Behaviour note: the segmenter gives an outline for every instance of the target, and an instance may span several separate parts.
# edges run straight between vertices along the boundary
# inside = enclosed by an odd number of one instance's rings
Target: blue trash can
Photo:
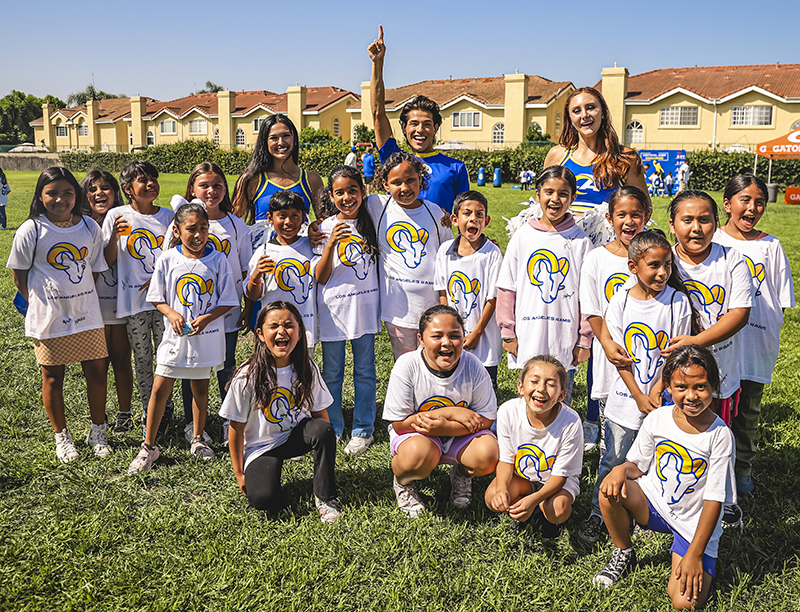
[[[502,186],[501,173],[501,169],[499,168],[495,168],[494,170],[493,187],[497,188]]]
[[[477,186],[485,186],[486,183],[485,170],[482,166],[478,171],[477,180]]]

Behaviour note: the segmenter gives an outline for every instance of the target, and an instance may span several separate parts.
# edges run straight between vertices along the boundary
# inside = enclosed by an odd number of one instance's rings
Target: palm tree
[[[74,107],[84,104],[89,100],[95,100],[110,99],[124,97],[124,94],[111,94],[97,89],[94,84],[89,83],[83,91],[71,93],[67,96],[66,101],[68,107]]]
[[[223,90],[225,88],[210,81],[206,81],[204,88],[200,89],[195,92],[196,94],[209,93],[216,93]]]

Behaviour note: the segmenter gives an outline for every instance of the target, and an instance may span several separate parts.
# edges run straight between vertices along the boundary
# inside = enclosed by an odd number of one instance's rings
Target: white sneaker
[[[345,447],[344,452],[350,455],[358,455],[367,451],[369,447],[373,444],[374,440],[373,435],[367,438],[358,436],[353,436]]]
[[[584,421],[582,426],[583,430],[584,444],[584,452],[591,452],[597,445],[599,430],[598,424]]]
[[[472,477],[461,473],[458,465],[452,465],[450,472],[451,491],[450,498],[451,503],[458,508],[464,508],[468,506],[470,502],[472,493]]]
[[[332,524],[341,516],[341,512],[338,506],[339,504],[338,499],[335,499],[324,502],[318,498],[315,497],[315,505],[319,513],[321,521],[326,524]]]
[[[193,427],[193,423],[191,422],[184,427],[184,436],[187,442],[191,445],[194,436]],[[208,444],[212,443],[212,440],[204,429],[202,436],[204,441]]]
[[[195,436],[191,441],[191,447],[190,452],[192,455],[200,457],[205,460],[208,460],[214,457],[214,450],[199,436]]]
[[[61,463],[67,463],[79,458],[79,453],[76,448],[72,437],[69,431],[65,428],[61,433],[55,433],[56,447],[56,456]]]
[[[112,453],[112,449],[108,443],[106,435],[107,425],[104,423],[100,425],[91,423],[90,431],[86,439],[86,444],[91,447],[96,457],[106,457]]]
[[[158,447],[154,446],[150,450],[143,441],[140,450],[128,469],[128,474],[130,475],[142,472],[151,468],[160,455]]]
[[[417,490],[414,484],[405,485],[401,485],[395,477],[393,480],[393,488],[395,493],[399,508],[411,518],[416,518],[422,513],[426,511],[426,507]]]

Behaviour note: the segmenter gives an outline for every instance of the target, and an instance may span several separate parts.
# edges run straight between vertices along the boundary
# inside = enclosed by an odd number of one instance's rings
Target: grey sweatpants
[[[135,372],[142,406],[143,414],[146,414],[153,385],[154,373],[155,352],[162,339],[164,331],[163,315],[158,310],[147,310],[125,318],[129,341],[133,352]],[[166,413],[171,413],[173,409],[172,398],[167,399]]]

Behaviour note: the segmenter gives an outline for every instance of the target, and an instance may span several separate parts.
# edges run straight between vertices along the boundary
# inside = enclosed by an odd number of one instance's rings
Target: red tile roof
[[[680,87],[707,99],[724,98],[753,86],[758,87],[782,98],[800,98],[800,64],[776,64],[754,65],[668,68],[651,71],[629,77],[626,100],[632,101],[636,100],[647,101],[652,100],[667,92]],[[602,80],[597,87],[601,88]]]
[[[427,80],[397,88],[387,89],[385,98],[387,108],[396,108],[414,96],[425,95],[443,106],[463,96],[467,96],[485,105],[503,105],[505,101],[505,77],[493,77],[467,78],[439,80]],[[573,84],[568,81],[552,81],[536,75],[529,75],[527,103],[548,103],[567,87]],[[360,103],[352,105],[350,108],[360,108]]]
[[[216,116],[218,112],[218,98],[216,93],[192,94],[191,95],[170,101],[159,101],[147,98],[146,118],[151,118],[165,110],[181,118],[193,108],[208,116]],[[232,112],[236,115],[247,113],[260,105],[274,112],[288,112],[287,93],[280,94],[262,90],[236,92],[235,108]],[[361,98],[358,94],[334,86],[307,87],[305,110],[318,111],[343,98],[350,96]],[[130,98],[100,100],[98,120],[119,120],[130,116]],[[69,119],[79,112],[86,112],[86,105],[76,107],[56,110]],[[30,126],[43,125],[43,117],[30,122]]]

